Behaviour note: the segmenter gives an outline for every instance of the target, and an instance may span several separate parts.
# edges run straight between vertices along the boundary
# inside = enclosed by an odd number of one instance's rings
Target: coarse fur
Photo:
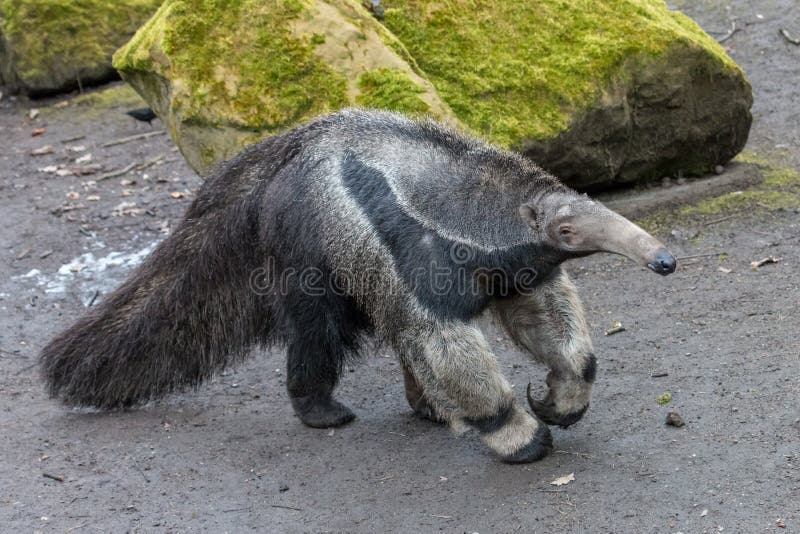
[[[375,335],[392,345],[401,359],[409,402],[419,415],[454,425],[476,427],[486,444],[505,462],[526,462],[542,458],[553,445],[545,423],[567,426],[578,420],[587,408],[596,365],[579,298],[560,264],[568,258],[608,249],[637,258],[662,274],[670,269],[663,247],[636,226],[574,192],[524,158],[457,133],[431,121],[414,121],[394,113],[349,109],[327,115],[251,146],[220,166],[208,177],[181,223],[114,293],[48,344],[41,353],[41,369],[50,394],[69,404],[109,409],[140,403],[198,383],[247,356],[254,347],[278,344],[287,346],[287,387],[293,407],[303,423],[319,428],[349,422],[355,415],[332,396],[344,363],[358,353],[366,336]],[[518,405],[475,319],[487,309],[494,310],[514,341],[550,368],[548,396],[541,402],[530,399],[533,416]],[[591,221],[604,220],[603,232],[588,230]]]

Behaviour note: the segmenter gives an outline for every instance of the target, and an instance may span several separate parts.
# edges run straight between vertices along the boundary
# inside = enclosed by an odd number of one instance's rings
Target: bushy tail
[[[52,340],[40,353],[41,370],[49,392],[69,404],[107,409],[143,402],[174,390],[196,385],[216,372],[246,355],[253,345],[266,342],[270,332],[270,306],[267,297],[254,291],[250,283],[254,270],[264,268],[267,254],[258,242],[258,199],[237,198],[242,185],[217,177],[218,185],[206,183],[181,225],[130,276],[125,283],[75,324]],[[248,189],[250,197],[257,187]]]

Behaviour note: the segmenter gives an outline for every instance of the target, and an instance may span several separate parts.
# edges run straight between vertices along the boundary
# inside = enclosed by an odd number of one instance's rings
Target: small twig
[[[87,523],[82,523],[82,524],[72,527],[66,530],[66,532],[67,534],[72,532],[76,530],[87,526],[89,524]]]
[[[43,475],[43,477],[51,479],[60,482],[64,482],[64,477],[59,475],[55,475],[45,472],[41,474]]]
[[[165,130],[160,130],[151,132],[125,137],[110,141],[101,145],[104,149],[105,148],[118,145],[159,135],[166,133]]]
[[[81,227],[79,227],[78,230],[80,233],[88,237],[93,237],[91,233],[85,229]]]
[[[20,359],[28,359],[28,356],[27,356],[20,354],[4,349],[0,348],[0,354],[6,354],[12,357]]]
[[[252,508],[253,507],[241,507],[243,508],[226,509],[221,511],[224,513],[236,512],[241,511],[248,510]]]
[[[443,515],[431,514],[431,517],[439,518],[444,519],[452,519],[452,516]]]
[[[87,307],[92,307],[95,302],[97,298],[99,295],[99,290],[95,290],[92,297],[87,305]]]
[[[562,454],[569,454],[577,456],[582,458],[589,459],[593,459],[591,458],[593,457],[586,453],[560,450],[555,450],[552,452]]]
[[[546,493],[566,493],[566,490],[546,489],[539,489],[538,491]]]
[[[787,30],[783,28],[779,30],[779,34],[788,42],[792,44],[800,46],[800,40],[799,38],[795,38],[791,35],[789,33]]]
[[[708,226],[716,224],[730,219],[736,216],[735,214],[731,215],[730,215],[710,221],[703,223],[703,226]]]
[[[273,504],[269,506],[275,508],[287,509],[297,511],[301,511],[304,509],[289,506],[279,505]]]
[[[383,477],[378,479],[377,481],[381,482],[394,478],[395,475],[387,475]]]
[[[96,183],[97,182],[123,175],[131,171],[138,164],[132,163],[122,169],[105,173],[95,178]]]
[[[718,252],[716,253],[710,253],[693,255],[678,257],[676,257],[676,260],[680,260],[681,261],[691,259],[702,258],[709,257],[718,256],[722,254],[725,254],[725,252]]]
[[[166,157],[166,153],[162,153],[156,157],[143,163],[139,164],[136,168],[136,170],[142,170],[151,166],[161,161]]]
[[[726,34],[722,37],[716,40],[720,43],[723,43],[729,39],[736,33],[741,29],[736,26],[735,21],[731,21],[731,28],[727,34]]]
[[[38,361],[25,367],[15,372],[15,375],[19,375],[39,365]]]
[[[653,378],[657,378],[666,377],[668,376],[668,372],[654,372],[656,373],[652,373],[651,376]]]
[[[65,144],[68,143],[80,140],[85,139],[86,135],[77,135],[79,136],[69,137],[71,138],[62,139],[60,142]]]

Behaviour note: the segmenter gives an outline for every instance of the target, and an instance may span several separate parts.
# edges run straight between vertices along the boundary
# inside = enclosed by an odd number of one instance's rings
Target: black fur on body
[[[50,393],[69,404],[107,409],[137,404],[198,383],[247,356],[254,347],[278,343],[287,346],[287,386],[294,409],[306,425],[322,427],[348,423],[355,415],[331,396],[345,361],[357,354],[365,337],[375,334],[395,347],[403,365],[408,400],[419,414],[455,425],[470,424],[502,459],[512,462],[540,459],[551,447],[550,433],[541,420],[518,407],[473,319],[491,307],[521,347],[551,368],[549,397],[531,407],[549,424],[570,424],[584,415],[596,365],[577,296],[560,265],[566,259],[600,250],[620,252],[618,244],[604,248],[572,236],[566,245],[551,235],[554,223],[600,209],[579,207],[590,203],[526,160],[430,122],[417,122],[386,112],[347,110],[323,117],[253,145],[220,166],[204,183],[182,222],[110,297],[49,343],[41,353],[42,372]],[[636,244],[650,265],[663,250],[624,225],[648,246]],[[624,224],[603,212],[610,224]]]

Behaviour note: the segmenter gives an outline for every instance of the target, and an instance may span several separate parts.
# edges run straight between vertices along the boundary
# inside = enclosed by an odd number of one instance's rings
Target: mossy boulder
[[[39,96],[96,84],[118,76],[111,64],[111,58],[115,50],[127,42],[140,26],[155,12],[161,0],[0,0],[0,84],[13,92],[23,92],[32,96]]]
[[[430,83],[417,73],[396,39],[354,0],[335,2],[287,0],[237,0],[221,4],[212,0],[166,0],[150,21],[113,58],[123,78],[140,92],[166,124],[188,162],[201,174],[214,163],[237,152],[245,144],[286,129],[318,114],[350,105],[385,107],[408,112],[429,112],[443,118],[453,117]]]
[[[282,130],[319,113],[352,104],[430,114],[496,142],[523,152],[573,185],[589,189],[674,175],[698,175],[732,158],[745,144],[750,126],[751,89],[743,74],[720,46],[687,17],[668,9],[661,0],[496,2],[387,0],[383,24],[374,19],[357,0],[233,0],[223,5],[212,0],[167,0],[153,17],[115,57],[114,64],[166,122],[190,164],[200,172],[257,138]]]

